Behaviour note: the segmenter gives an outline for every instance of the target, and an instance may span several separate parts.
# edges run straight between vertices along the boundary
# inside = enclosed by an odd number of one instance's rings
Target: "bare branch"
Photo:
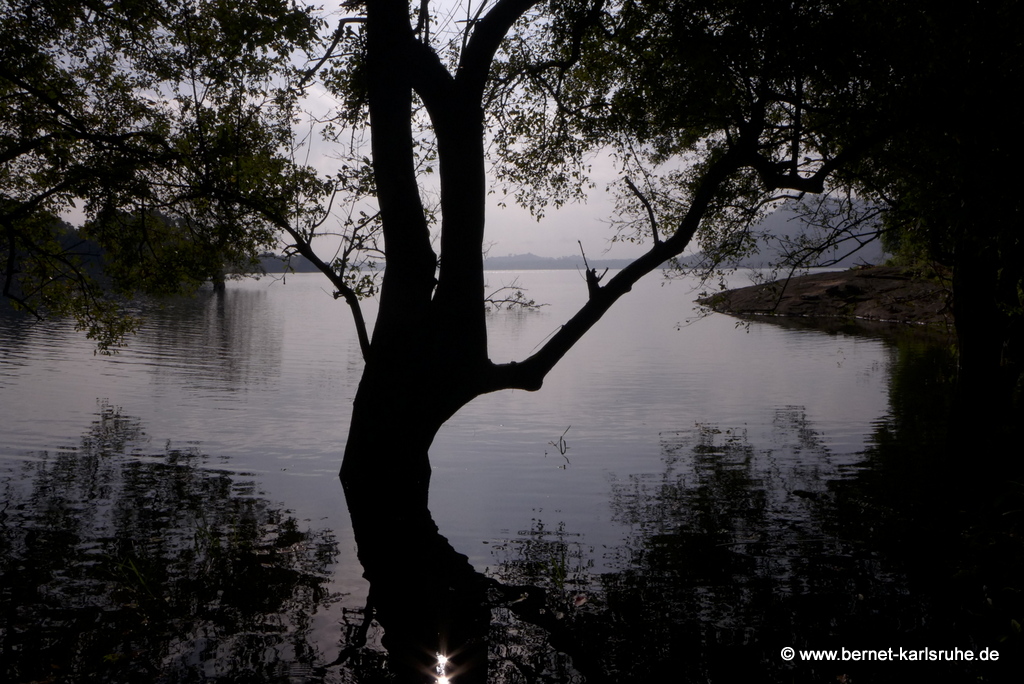
[[[312,263],[316,268],[328,278],[335,287],[340,297],[344,298],[351,309],[361,350],[364,360],[368,358],[370,347],[370,342],[358,295],[345,281],[342,275],[337,272],[319,257],[313,249],[309,238],[303,234],[285,219],[264,207],[259,206],[249,200],[239,200],[242,204],[252,209],[269,221],[273,225],[288,234],[294,240],[292,247],[300,254]]]
[[[601,275],[597,275],[597,268],[591,269],[587,260],[581,241],[578,240],[584,262],[585,270],[585,278],[588,289],[588,296],[592,298],[597,297],[601,288],[600,283],[609,270],[607,266]]]
[[[493,306],[495,310],[507,309],[508,310],[516,309],[533,310],[547,305],[542,303],[538,303],[532,299],[528,299],[525,293],[525,289],[520,286],[516,277],[510,284],[501,286],[485,296],[484,301],[486,305]],[[512,294],[508,296],[497,296],[506,292],[511,292]]]
[[[641,193],[627,175],[625,182],[628,187],[643,205],[647,211],[651,225],[652,233],[655,244],[661,243],[658,230],[657,222],[653,208],[647,198]]]
[[[429,0],[420,0],[420,5],[417,18],[417,23],[413,33],[420,34],[422,43],[429,45],[430,39]]]
[[[573,316],[534,354],[520,363],[492,365],[490,373],[482,379],[485,391],[516,388],[535,391],[540,388],[546,375],[554,366],[603,316],[618,299],[628,292],[639,279],[653,271],[666,261],[681,254],[693,237],[712,204],[714,198],[728,177],[744,166],[742,154],[734,149],[725,153],[708,167],[694,193],[689,209],[674,233],[666,240],[652,246],[650,250],[623,269],[595,292],[577,313]]]

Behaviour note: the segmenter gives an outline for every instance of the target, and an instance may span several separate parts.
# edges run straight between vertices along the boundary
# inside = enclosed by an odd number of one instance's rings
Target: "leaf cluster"
[[[286,0],[261,0],[241,5],[220,0],[131,0],[122,2],[3,0],[0,44],[0,274],[4,295],[32,313],[72,313],[106,346],[119,339],[132,325],[118,321],[119,303],[139,293],[162,295],[187,291],[227,270],[254,267],[258,253],[276,244],[275,219],[300,213],[299,200],[324,193],[323,182],[289,158],[300,78],[293,54],[313,49],[321,23],[311,9]],[[76,210],[85,216],[80,236],[98,245],[100,269],[85,268],[78,256],[48,235],[54,218]]]
[[[499,159],[498,179],[515,189],[517,200],[538,214],[545,206],[583,198],[589,181],[587,159],[596,154],[611,155],[623,179],[613,187],[618,198],[617,239],[655,243],[671,234],[690,208],[696,191],[724,156],[738,158],[737,170],[720,184],[697,237],[704,249],[738,256],[748,243],[740,233],[781,200],[823,190],[834,170],[882,134],[893,76],[884,73],[877,50],[872,51],[873,28],[880,24],[870,3],[724,0],[613,0],[553,3],[542,18],[529,23],[507,41],[502,60],[494,69],[496,111],[492,131]]]

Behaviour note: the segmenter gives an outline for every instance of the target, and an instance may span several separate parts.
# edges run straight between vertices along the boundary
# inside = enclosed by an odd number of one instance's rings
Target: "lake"
[[[496,599],[487,646],[490,681],[734,681],[754,674],[762,681],[901,681],[907,676],[997,682],[1020,649],[1019,543],[1019,513],[950,504],[948,481],[933,482],[928,450],[939,449],[952,372],[948,345],[905,331],[822,330],[699,314],[692,281],[641,281],[552,372],[539,392],[506,392],[480,397],[445,425],[432,446],[431,512],[442,535],[481,574],[507,584],[545,587],[563,628],[542,630]],[[0,321],[0,532],[0,655],[3,681],[387,682],[387,661],[337,475],[362,362],[347,309],[318,274],[228,282],[227,291],[145,308],[146,324],[118,355],[102,357],[68,322],[34,322],[5,313]],[[526,357],[586,299],[586,283],[573,271],[488,272],[490,288],[517,283],[543,308],[489,313],[491,359],[501,362]],[[784,647],[800,649],[1003,649],[1003,661],[906,662],[822,661],[781,655]],[[731,284],[750,284],[743,272]]]

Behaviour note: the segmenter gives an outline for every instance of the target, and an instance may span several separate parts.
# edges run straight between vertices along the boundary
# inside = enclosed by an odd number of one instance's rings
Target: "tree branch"
[[[584,262],[585,272],[585,278],[588,289],[588,295],[590,298],[597,297],[601,288],[600,283],[609,270],[607,267],[602,274],[598,275],[596,268],[590,269],[581,241],[578,240]]]
[[[375,0],[367,4],[367,47],[366,76],[374,178],[388,263],[383,278],[381,292],[382,302],[391,302],[378,311],[376,328],[398,336],[422,322],[429,306],[435,283],[436,256],[433,249],[414,164],[413,133],[413,73],[422,44],[415,40],[409,21],[408,3],[395,0]]]
[[[690,242],[708,211],[715,195],[730,176],[744,166],[743,157],[735,148],[724,154],[711,164],[695,192],[689,209],[672,236],[652,246],[650,250],[623,269],[588,299],[587,303],[572,317],[534,354],[520,363],[494,364],[482,380],[485,392],[507,389],[539,390],[547,373],[603,316],[616,301],[630,290],[635,283],[673,257],[679,256]]]
[[[304,71],[297,87],[302,89],[315,75],[333,56],[333,52],[344,36],[345,29],[349,23],[365,23],[366,17],[349,17],[347,18],[342,18],[334,32],[331,42],[324,54],[317,62],[314,66]]]
[[[46,105],[56,114],[66,120],[66,124],[58,119],[54,124],[72,135],[75,139],[110,144],[120,149],[127,149],[123,144],[128,140],[142,138],[163,148],[165,152],[169,150],[165,138],[146,130],[138,130],[115,134],[105,134],[93,130],[77,116],[67,109],[53,94],[37,88],[17,75],[0,66],[0,76]],[[46,138],[54,137],[51,133]],[[4,157],[8,156],[5,152]]]
[[[583,17],[573,23],[570,39],[570,53],[567,58],[560,60],[551,60],[534,65],[528,69],[532,73],[538,73],[550,68],[556,68],[565,71],[569,69],[577,63],[581,56],[583,38],[588,28],[597,24],[604,10],[604,0],[594,0],[593,4]]]
[[[370,350],[370,341],[359,298],[355,292],[344,280],[343,276],[337,272],[316,254],[309,241],[286,220],[275,213],[248,200],[238,199],[239,203],[255,211],[276,227],[286,233],[293,239],[293,248],[309,261],[331,281],[337,291],[337,296],[344,298],[351,309],[360,347],[364,360],[368,358]]]
[[[643,205],[647,211],[651,225],[654,243],[657,244],[661,241],[659,236],[657,223],[654,211],[649,201],[639,190],[627,175],[625,182],[628,187]]]
[[[336,297],[341,296],[351,308],[361,352],[365,361],[368,357],[370,350],[370,341],[359,298],[353,289],[346,284],[342,275],[338,273],[326,263],[313,251],[312,246],[299,233],[289,226],[279,224],[294,240],[293,246],[300,254],[308,260],[329,279],[337,290]]]
[[[470,92],[482,94],[490,69],[492,61],[500,45],[515,22],[542,0],[499,0],[494,7],[473,24],[473,33],[462,53],[456,77],[457,82],[465,83]]]

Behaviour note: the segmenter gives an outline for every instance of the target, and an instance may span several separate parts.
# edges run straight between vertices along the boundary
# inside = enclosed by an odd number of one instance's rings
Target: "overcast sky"
[[[610,160],[595,156],[591,164],[591,179],[596,186],[589,191],[588,202],[568,205],[558,210],[549,210],[540,222],[515,204],[514,198],[495,194],[489,195],[485,242],[491,245],[490,252],[492,256],[531,253],[541,256],[556,257],[579,253],[578,240],[582,241],[588,255],[621,258],[637,256],[644,251],[642,247],[627,243],[611,243],[615,229],[608,223],[614,216],[614,200],[607,190],[608,185],[619,178]],[[333,173],[341,162],[333,158],[331,145],[313,137],[311,141],[309,163],[323,173]],[[321,91],[317,107],[331,106],[333,98]]]
[[[556,257],[580,253],[577,240],[582,241],[588,256],[604,256],[608,258],[625,258],[637,256],[644,251],[643,247],[627,243],[611,243],[615,230],[608,222],[614,217],[614,199],[606,188],[619,177],[610,161],[596,156],[591,163],[591,179],[596,186],[589,191],[588,202],[568,205],[558,210],[548,210],[545,217],[539,221],[516,205],[513,197],[505,197],[497,193],[489,196],[488,203],[485,243],[490,245],[490,256],[531,253],[541,256]],[[333,158],[331,145],[313,137],[310,143],[309,163],[323,173],[334,173],[341,162]],[[325,93],[320,93],[320,106],[328,105],[333,99]]]
[[[643,247],[627,243],[613,243],[614,230],[608,223],[614,216],[614,201],[606,189],[618,177],[609,159],[593,158],[591,179],[595,184],[585,204],[575,204],[549,211],[544,219],[537,221],[526,211],[515,206],[514,198],[491,194],[488,207],[485,244],[489,244],[491,256],[531,253],[541,256],[556,257],[579,253],[578,240],[582,242],[588,256],[604,256],[608,258],[627,258],[637,256],[645,251]],[[463,24],[458,21],[465,17],[469,6],[475,13],[481,0],[433,0],[434,16],[438,17],[431,29],[435,42],[444,31],[461,30]],[[312,136],[309,162],[323,172],[332,173],[338,162],[331,157],[330,147]],[[319,114],[338,105],[324,90],[311,91],[310,108]],[[504,201],[507,206],[503,208],[498,205]]]
[[[595,184],[586,203],[568,205],[559,210],[549,210],[544,219],[537,221],[526,211],[515,205],[514,198],[493,194],[489,198],[485,242],[491,256],[531,253],[541,256],[555,257],[579,254],[578,240],[582,242],[588,256],[614,258],[636,257],[644,251],[643,247],[627,243],[613,243],[614,230],[608,223],[614,216],[614,202],[607,190],[608,185],[618,179],[610,160],[593,158],[591,179]],[[336,159],[339,149],[324,141],[319,131],[304,123],[297,128],[297,137],[306,139],[303,147],[297,151],[296,161],[309,164],[325,175],[336,173],[341,162]],[[467,4],[476,12],[481,0],[432,0],[437,15],[441,15],[446,7],[454,8],[431,28],[436,37],[443,28],[460,30],[462,25],[457,20],[465,16]],[[322,88],[316,86],[310,89],[305,106],[315,117],[323,117],[340,104]],[[66,213],[65,219],[79,226],[85,218],[79,201],[77,208]],[[339,241],[327,238],[318,250],[323,257],[330,258]],[[336,10],[326,17],[332,26],[343,13]],[[335,207],[335,213],[340,213],[343,207]],[[504,201],[506,208],[499,206]]]

